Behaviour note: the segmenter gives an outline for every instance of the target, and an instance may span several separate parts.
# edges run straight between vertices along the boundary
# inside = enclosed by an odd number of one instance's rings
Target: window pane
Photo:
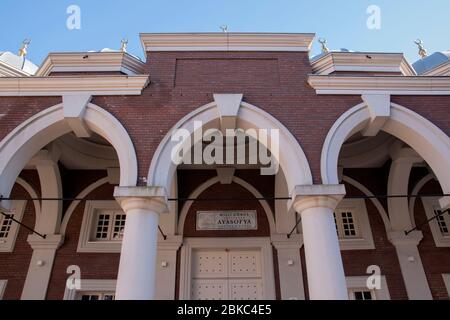
[[[13,221],[10,216],[6,217],[7,216],[2,216],[0,227],[0,238],[7,238],[11,229],[11,226]]]
[[[124,214],[116,214],[115,217],[113,235],[113,240],[119,240],[123,238],[123,233],[125,225],[126,215]]]
[[[99,240],[107,240],[110,221],[110,214],[104,213],[102,213],[98,215],[97,226],[96,231],[95,238]]]
[[[356,229],[354,221],[352,212],[347,211],[345,212],[341,212],[342,222],[344,234],[345,237],[352,237],[356,236]]]
[[[441,210],[434,210],[436,216],[437,216],[436,220],[438,224],[440,230],[442,234],[447,235],[449,234],[449,230],[444,217]]]

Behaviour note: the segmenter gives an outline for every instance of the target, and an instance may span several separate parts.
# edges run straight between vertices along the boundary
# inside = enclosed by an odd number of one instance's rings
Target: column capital
[[[27,239],[28,244],[29,243],[33,250],[42,249],[48,249],[57,250],[63,243],[63,236],[60,234],[46,235],[45,239],[35,234],[30,234]]]
[[[168,205],[167,195],[166,191],[164,187],[152,186],[124,187],[119,186],[114,189],[114,196],[122,208],[126,213],[131,210],[136,209],[143,209],[151,211],[159,214],[168,212]]]
[[[394,246],[411,245],[417,246],[423,238],[423,233],[420,231],[414,231],[410,233],[407,235],[402,231],[392,231],[388,233],[388,238],[389,240]]]
[[[283,249],[300,249],[303,245],[303,236],[300,234],[292,234],[290,238],[289,237],[288,239],[286,234],[272,234],[271,237],[271,242],[274,247],[278,250]]]
[[[342,183],[338,185],[296,185],[292,193],[292,205],[296,211],[296,212],[300,213],[305,210],[310,208],[319,207],[323,207],[328,208],[333,210],[337,207],[338,203],[342,200],[346,193],[345,187]]]

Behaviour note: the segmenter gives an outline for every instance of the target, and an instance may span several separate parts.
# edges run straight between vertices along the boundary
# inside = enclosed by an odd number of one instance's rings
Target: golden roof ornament
[[[22,45],[20,49],[19,50],[18,56],[19,55],[21,57],[25,57],[27,54],[27,49],[30,43],[31,43],[31,39],[25,39],[22,43]]]
[[[321,45],[322,51],[322,53],[328,53],[329,51],[329,49],[326,44],[327,44],[327,40],[324,38],[319,38],[318,41]]]
[[[128,39],[122,39],[121,42],[121,46],[120,51],[125,52],[127,52],[127,49]]]
[[[427,51],[424,47],[423,45],[423,41],[421,39],[417,39],[417,40],[413,42],[418,46],[419,51],[419,55],[420,55],[422,59],[426,58],[428,55]]]

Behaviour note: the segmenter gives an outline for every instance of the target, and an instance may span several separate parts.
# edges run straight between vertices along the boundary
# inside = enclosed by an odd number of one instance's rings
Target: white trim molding
[[[373,94],[408,95],[450,95],[450,77],[433,77],[411,76],[345,76],[340,77],[325,75],[308,75],[308,84],[320,95],[350,95]]]
[[[67,94],[109,95],[140,95],[149,82],[149,75],[135,75],[131,76],[125,75],[107,75],[85,76],[68,76],[46,77],[0,77],[0,96],[61,96]]]
[[[5,293],[8,280],[0,280],[0,300],[3,300],[4,293]]]
[[[109,72],[114,71],[121,72],[128,75],[134,75],[143,74],[145,63],[125,52],[119,51],[115,52],[78,52],[50,53],[37,71],[36,76],[41,77],[47,76],[53,72]]]
[[[406,143],[412,148],[426,161],[438,178],[444,193],[450,193],[450,164],[448,160],[450,157],[450,139],[445,133],[427,119],[407,108],[391,102],[390,116],[381,129]],[[334,124],[326,137],[322,151],[321,160],[321,175],[323,184],[335,184],[339,183],[338,170],[338,164],[339,154],[342,146],[345,141],[354,134],[366,128],[371,116],[369,109],[364,102],[344,112]]]
[[[0,238],[0,252],[13,252],[15,244],[19,230],[19,225],[11,220],[10,222],[8,236],[5,238]],[[17,221],[22,221],[23,216],[26,206],[27,201],[23,200],[12,200],[12,210],[5,213],[12,215]],[[0,218],[0,228],[7,217],[1,215]]]
[[[63,300],[77,300],[77,295],[81,292],[106,292],[114,294],[116,289],[116,280],[94,279],[80,279],[80,288],[78,289],[74,288],[70,290],[65,282],[65,289],[64,293]]]
[[[346,277],[346,281],[349,292],[353,289],[353,290],[358,289],[366,291],[370,291],[374,296],[374,300],[391,300],[389,290],[387,284],[386,277],[383,275],[381,275],[381,284],[380,289],[369,289],[367,286],[367,282],[368,276],[352,276]]]
[[[443,279],[445,286],[447,290],[448,295],[450,298],[450,274],[442,274]]]
[[[0,143],[0,193],[4,196],[8,196],[17,177],[22,170],[34,155],[40,150],[58,137],[59,137],[72,131],[64,116],[64,108],[63,104],[59,104],[39,112],[12,130]],[[135,186],[137,181],[137,159],[133,143],[126,130],[116,118],[104,109],[91,103],[86,106],[83,116],[83,120],[89,129],[103,137],[113,146],[117,153],[120,165],[120,186]],[[1,204],[8,207],[8,202]]]
[[[92,239],[92,237],[96,227],[96,210],[122,210],[117,201],[113,200],[108,201],[98,200],[90,200],[85,202],[85,206],[77,250],[77,252],[90,252],[117,253],[121,252],[122,240],[98,240]],[[109,224],[109,228],[113,228],[114,219],[110,216]]]
[[[382,53],[360,52],[330,52],[324,55],[320,55],[312,59],[311,62],[312,69],[315,74],[322,75],[327,75],[336,72],[371,72],[394,73],[400,73],[406,76],[412,76],[417,75],[415,71],[405,58],[403,53]]]
[[[73,213],[76,208],[81,201],[82,200],[76,200],[71,202],[63,217],[63,219],[61,223],[61,227],[60,232],[63,236],[65,235],[68,224]],[[78,199],[85,198],[88,194],[104,184],[108,183],[108,177],[104,177],[91,184],[79,193],[76,197]]]
[[[315,35],[311,33],[247,33],[234,33],[229,32],[225,33],[140,33],[141,42],[145,52],[152,51],[292,51],[309,52]]]
[[[433,219],[433,220],[429,222],[429,225],[436,247],[450,247],[450,232],[448,235],[444,235],[441,231],[437,219]],[[424,197],[421,198],[426,215],[427,219],[431,219],[431,218],[435,217],[435,210],[441,210],[439,203],[439,197]],[[445,222],[448,229],[450,230],[450,215],[445,213],[441,216]]]
[[[372,233],[367,211],[366,204],[364,199],[348,199],[344,198],[338,205],[335,211],[337,213],[341,211],[350,211],[353,217],[353,221],[356,228],[356,237],[344,237],[339,234],[339,242],[341,250],[364,250],[375,249]]]
[[[292,191],[296,185],[312,185],[312,176],[308,161],[298,141],[284,125],[271,115],[263,110],[246,102],[241,102],[237,115],[237,128],[245,130],[263,128],[269,131],[273,129],[279,130],[279,150],[282,150],[279,155],[279,159],[276,159],[285,174],[289,191]],[[219,125],[220,117],[220,113],[216,102],[212,102],[193,111],[181,119],[167,134],[163,139],[155,152],[148,172],[147,181],[147,186],[162,186],[168,191],[172,190],[173,179],[177,166],[172,160],[173,151],[180,147],[179,142],[171,140],[172,134],[175,130],[182,128],[188,130],[193,137],[191,141],[193,145],[198,142],[194,131],[199,130],[194,125],[194,121],[201,121],[205,128]],[[270,151],[270,146],[266,146]]]
[[[260,250],[261,256],[261,271],[263,283],[264,300],[275,300],[275,284],[273,262],[273,254],[271,242],[269,237],[258,237],[252,238],[185,238],[181,251],[180,271],[179,294],[179,298],[182,300],[190,300],[192,272],[192,258],[193,250],[208,249],[253,249]]]

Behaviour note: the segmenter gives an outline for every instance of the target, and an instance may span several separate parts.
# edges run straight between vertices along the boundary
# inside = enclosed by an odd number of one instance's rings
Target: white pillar
[[[394,231],[389,233],[389,239],[396,249],[397,254],[408,297],[411,300],[432,300],[432,296],[417,246],[418,246],[423,237],[422,231],[414,231],[407,235],[401,231]]]
[[[296,186],[293,193],[293,205],[296,211],[301,214],[303,235],[309,292],[309,296],[311,300],[347,300],[348,296],[344,271],[335,224],[333,216],[333,212],[345,194],[345,189],[344,185],[311,185],[309,186]]]
[[[114,195],[124,211],[126,215],[126,221],[122,245],[116,291],[116,300],[150,300],[155,298],[155,280],[159,214],[167,212],[167,203],[165,189],[157,187],[116,187]]]
[[[61,245],[63,243],[63,239],[61,235],[47,235],[45,239],[37,235],[33,234],[28,236],[27,240],[32,248],[33,252],[28,271],[21,297],[22,300],[45,300],[49,282],[53,266],[54,259],[56,251]]]
[[[288,239],[286,234],[273,234],[271,237],[272,244],[277,251],[278,265],[281,296],[281,300],[304,300],[305,296],[301,260],[300,253],[300,249],[303,244],[302,236],[299,234],[294,234]]]

